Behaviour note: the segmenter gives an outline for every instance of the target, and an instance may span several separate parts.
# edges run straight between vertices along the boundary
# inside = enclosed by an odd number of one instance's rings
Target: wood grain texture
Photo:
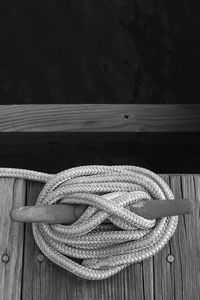
[[[0,260],[0,300],[21,300],[22,272],[23,257],[24,237],[24,225],[19,223],[19,224],[12,222],[9,215],[10,211],[13,207],[17,207],[25,205],[25,181],[20,179],[15,180],[15,179],[0,178]],[[6,254],[9,259],[7,263],[3,262],[2,257]]]
[[[30,223],[26,225],[24,261],[23,272],[23,287],[22,300],[30,299],[30,294],[33,300],[47,299],[52,300],[57,299],[61,300],[68,299],[99,299],[123,300],[127,299],[144,300],[170,300],[174,299],[178,300],[199,299],[200,289],[200,221],[199,217],[200,201],[200,175],[162,175],[165,180],[170,186],[177,197],[181,197],[190,198],[194,203],[194,215],[180,216],[178,227],[174,235],[166,247],[152,258],[130,266],[118,274],[108,279],[100,281],[89,281],[78,278],[54,264],[44,257],[44,260],[38,260],[39,250],[34,242]],[[42,187],[41,184],[27,182],[27,205],[33,205]],[[174,261],[170,263],[167,260],[168,255],[173,255]]]
[[[112,105],[107,105],[103,104],[95,105],[83,104],[81,105],[10,105],[0,106],[0,132],[88,132],[161,132],[195,132],[200,131],[200,105]]]

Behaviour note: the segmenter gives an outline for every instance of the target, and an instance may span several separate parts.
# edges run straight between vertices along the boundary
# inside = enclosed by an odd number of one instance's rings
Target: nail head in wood
[[[9,263],[7,262],[11,259],[10,258],[7,254],[3,254],[1,258],[2,262],[5,263]]]
[[[42,254],[38,254],[37,258],[38,262],[43,262],[44,260],[44,255]]]
[[[174,256],[172,255],[168,255],[167,257],[167,261],[170,263],[172,263],[174,260]]]

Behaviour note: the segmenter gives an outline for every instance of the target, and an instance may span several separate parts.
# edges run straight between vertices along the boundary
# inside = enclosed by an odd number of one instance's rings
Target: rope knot
[[[81,277],[89,279],[104,279],[118,272],[131,263],[140,261],[153,255],[163,247],[171,237],[177,226],[177,217],[172,217],[155,220],[151,220],[140,217],[131,211],[131,206],[153,199],[159,199],[163,200],[174,197],[172,192],[162,178],[150,171],[142,168],[130,166],[84,166],[70,169],[62,172],[49,179],[40,194],[37,201],[36,205],[50,205],[58,203],[79,204],[83,204],[88,206],[82,216],[74,223],[70,225],[66,225],[58,224],[54,225],[40,224],[33,223],[33,233],[37,244],[43,253],[50,259],[62,267]],[[78,263],[75,258],[80,260]]]

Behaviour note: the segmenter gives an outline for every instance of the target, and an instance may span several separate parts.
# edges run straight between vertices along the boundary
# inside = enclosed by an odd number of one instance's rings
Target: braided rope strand
[[[86,204],[88,207],[80,218],[74,223],[70,225],[35,223],[32,224],[33,233],[36,243],[45,256],[63,268],[71,272],[80,277],[91,280],[99,280],[107,278],[117,273],[129,265],[146,259],[154,255],[165,246],[175,231],[178,223],[178,216],[168,217],[155,220],[146,219],[137,215],[130,211],[130,205],[140,201],[174,199],[174,196],[169,187],[161,177],[154,173],[144,168],[126,165],[114,166],[89,165],[69,169],[54,175],[22,169],[0,168],[0,177],[13,177],[36,181],[45,183],[35,205],[50,205],[58,203],[79,204]],[[73,258],[83,260],[79,263],[74,261]]]

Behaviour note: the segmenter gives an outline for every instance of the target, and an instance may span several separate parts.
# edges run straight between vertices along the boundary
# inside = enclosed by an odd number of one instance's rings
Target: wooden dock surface
[[[191,199],[194,203],[195,209],[193,215],[188,215],[179,217],[179,223],[176,232],[164,249],[163,249],[153,257],[140,263],[134,264],[112,277],[108,279],[100,281],[89,281],[78,278],[49,261],[48,259],[42,256],[34,241],[30,224],[25,225],[12,222],[9,217],[9,213],[12,207],[27,205],[33,205],[42,187],[42,184],[18,179],[0,178],[0,255],[1,259],[0,264],[0,300],[30,300],[53,300],[76,299],[81,300],[96,299],[123,300],[127,299],[136,300],[169,300],[174,299],[195,300],[199,300],[200,290],[200,220],[199,216],[200,200],[200,175],[162,175],[177,197],[182,197]]]

